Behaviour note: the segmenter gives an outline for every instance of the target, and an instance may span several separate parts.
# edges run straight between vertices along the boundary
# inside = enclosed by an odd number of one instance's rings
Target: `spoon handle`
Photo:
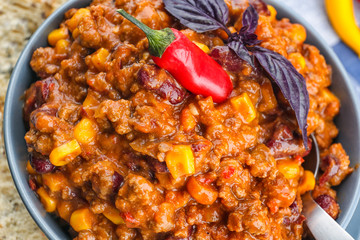
[[[316,240],[354,240],[336,221],[332,218],[314,201],[309,192],[303,195],[303,213],[306,218],[306,222],[309,229]]]

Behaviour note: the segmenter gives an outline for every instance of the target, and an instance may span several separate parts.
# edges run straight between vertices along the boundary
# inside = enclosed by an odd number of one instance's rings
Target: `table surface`
[[[14,186],[7,164],[3,142],[2,126],[4,101],[7,87],[11,71],[14,66],[19,55],[24,46],[31,35],[43,21],[52,11],[66,0],[0,0],[0,56],[0,137],[0,230],[0,239],[4,240],[21,239],[46,239],[45,235],[41,231],[34,222],[25,208]]]
[[[0,0],[0,22],[5,23],[0,25],[0,44],[1,48],[0,53],[0,151],[0,239],[47,239],[36,225],[25,208],[13,184],[7,163],[3,144],[2,131],[3,108],[6,90],[11,71],[14,66],[19,55],[24,46],[31,35],[41,23],[49,14],[67,0]],[[326,32],[320,33],[325,36],[328,42],[338,54],[340,58],[349,72],[355,78],[354,86],[359,88],[360,78],[360,60],[345,46],[340,42],[331,28],[327,28]],[[317,21],[311,21],[316,26],[324,26],[327,20],[324,17],[324,13],[314,11],[310,12],[305,6],[315,6],[310,9],[320,9],[322,5],[322,0],[279,0],[293,8],[298,12],[305,15],[305,18],[315,19],[310,16],[312,14],[317,16]],[[358,207],[353,219],[347,229],[354,238],[360,240],[360,207]],[[360,4],[357,9],[360,10]],[[308,2],[308,4],[303,3]]]

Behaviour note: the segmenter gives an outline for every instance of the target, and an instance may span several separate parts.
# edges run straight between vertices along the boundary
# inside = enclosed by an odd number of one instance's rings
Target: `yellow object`
[[[267,7],[270,13],[270,18],[273,22],[276,18],[277,12],[275,8],[273,6],[269,5],[267,5]]]
[[[73,32],[72,31],[72,36],[75,40],[80,34],[80,32],[78,28],[75,28]]]
[[[241,114],[243,122],[247,124],[254,120],[256,117],[256,110],[247,93],[244,93],[240,95],[232,98],[231,97],[230,101],[234,109],[238,111]]]
[[[292,53],[288,55],[288,58],[290,62],[291,62],[296,69],[296,70],[300,72],[300,71],[304,70],[304,69],[306,65],[305,58],[300,54],[302,53]]]
[[[190,145],[175,145],[171,151],[167,152],[165,160],[168,168],[170,172],[174,179],[176,179],[184,175],[190,175],[195,173],[194,158],[192,150]]]
[[[325,100],[325,102],[329,103],[333,102],[337,102],[340,100],[327,88],[322,88],[319,92],[319,97],[320,97]]]
[[[57,205],[57,211],[60,217],[69,222],[72,210],[73,210],[73,206],[71,201],[60,200],[60,201]]]
[[[90,10],[89,10],[85,8],[81,8],[73,15],[71,19],[67,20],[66,24],[71,32],[72,32],[77,28],[79,24],[82,20],[83,18],[91,16]]]
[[[305,170],[301,182],[299,183],[298,190],[300,194],[303,194],[314,189],[315,185],[315,180],[314,175],[311,171]]]
[[[298,24],[292,24],[289,32],[290,36],[288,37],[296,43],[301,44],[305,42],[306,38],[306,31],[305,29],[302,25]]]
[[[204,44],[199,42],[194,41],[192,42],[200,48],[200,49],[206,53],[208,53],[210,50],[207,45]]]
[[[95,215],[87,208],[83,208],[75,211],[71,214],[70,220],[70,224],[74,230],[78,232],[83,230],[90,229],[95,221]]]
[[[277,169],[288,179],[293,179],[299,176],[300,170],[300,169],[298,161],[290,160],[278,160],[277,163]]]
[[[329,18],[335,30],[343,41],[351,48],[356,52],[359,57],[360,55],[360,30],[356,23],[356,21],[354,13],[353,0],[325,0],[325,5],[327,12]]]
[[[109,55],[110,54],[108,50],[104,48],[101,48],[95,52],[91,57],[92,62],[96,69],[98,69],[100,71],[104,71],[105,65],[106,62]]]
[[[49,195],[43,187],[41,187],[37,190],[37,194],[39,195],[41,203],[42,203],[44,207],[47,212],[54,212],[56,209],[56,203],[57,203],[56,199],[49,196]]]
[[[55,48],[55,52],[58,54],[64,54],[68,53],[68,50],[70,46],[70,42],[69,41],[65,39],[63,39],[59,40],[56,44]]]
[[[64,187],[68,186],[66,177],[60,172],[56,173],[51,173],[43,174],[42,177],[43,184],[47,186],[51,191],[52,192],[56,192],[61,191]]]
[[[258,111],[260,112],[264,112],[269,111],[277,107],[277,100],[274,94],[272,86],[270,82],[268,81],[267,81],[261,85],[261,91],[262,99],[258,107]]]
[[[51,46],[55,46],[59,40],[66,39],[68,38],[68,30],[65,28],[60,28],[52,31],[48,36],[48,41]]]
[[[31,174],[37,174],[37,173],[33,168],[31,165],[29,160],[28,159],[26,168],[28,173]]]
[[[123,217],[122,219],[121,214],[119,210],[115,208],[111,207],[108,207],[104,210],[103,215],[107,218],[112,222],[117,225],[119,224],[123,224],[124,222]]]
[[[74,131],[74,136],[76,140],[80,143],[84,144],[88,144],[95,141],[97,133],[97,126],[95,122],[88,118],[84,118],[75,126]]]
[[[80,146],[76,140],[74,139],[52,150],[49,157],[51,163],[56,166],[61,166],[65,165],[70,162],[74,159],[79,155],[81,154],[81,150]]]

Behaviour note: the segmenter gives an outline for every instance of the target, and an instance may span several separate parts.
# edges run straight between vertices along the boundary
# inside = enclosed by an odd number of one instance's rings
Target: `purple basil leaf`
[[[261,41],[257,39],[257,35],[254,33],[257,27],[258,23],[258,19],[259,17],[255,8],[251,5],[244,11],[242,21],[243,27],[240,29],[239,33],[235,33],[230,36],[228,40],[228,43],[235,42],[241,42],[246,46],[251,46],[259,44]]]
[[[251,48],[253,54],[258,61],[262,67],[270,76],[279,87],[285,98],[289,101],[290,105],[294,111],[296,116],[299,127],[302,132],[303,142],[306,149],[308,149],[307,132],[307,119],[309,108],[309,97],[308,92],[306,86],[306,82],[304,78],[294,67],[288,60],[281,55],[277,53],[261,47],[256,46]]]
[[[165,8],[170,13],[180,21],[183,25],[196,31],[200,33],[215,30],[220,28],[226,31],[230,36],[230,32],[226,27],[229,17],[229,10],[227,6],[223,0],[164,0]]]
[[[253,33],[251,34],[249,34],[242,36],[242,39],[243,43],[249,46],[251,46],[256,45],[261,43],[261,41],[257,39],[257,35]]]
[[[235,52],[238,57],[247,62],[254,68],[254,63],[253,58],[250,54],[248,50],[242,42],[243,41],[232,41],[227,44],[229,48],[233,50]]]
[[[257,12],[255,8],[250,4],[243,14],[242,21],[242,25],[244,29],[244,30],[242,31],[247,30],[241,34],[249,35],[247,34],[253,34],[257,28],[258,22],[259,17]]]

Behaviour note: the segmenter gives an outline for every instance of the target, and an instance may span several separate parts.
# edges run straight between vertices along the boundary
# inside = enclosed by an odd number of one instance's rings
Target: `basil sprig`
[[[219,29],[223,29],[228,35],[226,45],[236,53],[238,57],[249,63],[254,68],[256,66],[261,67],[278,86],[294,111],[299,127],[302,132],[303,144],[308,150],[307,124],[307,118],[309,110],[309,95],[306,86],[306,82],[304,78],[285,57],[273,51],[257,46],[261,42],[255,33],[258,23],[259,16],[255,8],[251,5],[243,12],[242,27],[239,32],[231,33],[226,26],[229,18],[229,9],[223,0],[163,0],[165,5],[166,10],[179,20],[181,24],[200,33]]]

